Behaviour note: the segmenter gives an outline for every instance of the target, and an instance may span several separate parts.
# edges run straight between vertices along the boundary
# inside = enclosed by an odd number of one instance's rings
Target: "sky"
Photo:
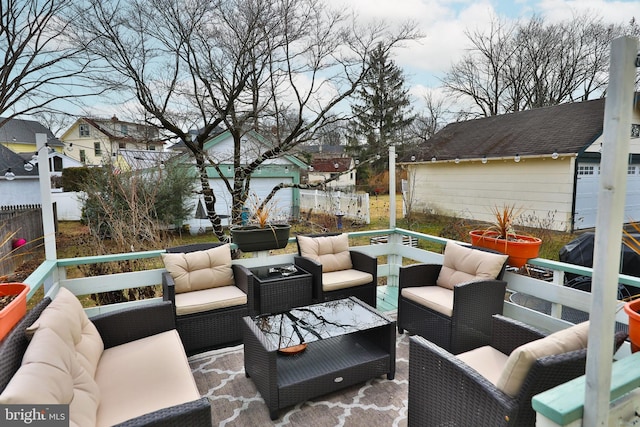
[[[515,0],[511,1],[465,0],[330,0],[331,3],[355,9],[363,19],[384,19],[390,23],[412,19],[418,23],[418,27],[425,37],[418,42],[411,42],[404,48],[397,50],[392,58],[404,72],[407,86],[414,98],[420,98],[428,89],[435,89],[440,85],[439,81],[453,63],[457,62],[464,54],[468,46],[465,31],[487,28],[491,16],[496,14],[507,19],[528,19],[534,14],[542,15],[548,22],[562,21],[582,12],[593,12],[602,18],[606,23],[628,23],[633,16],[640,21],[640,0],[619,0],[615,1],[599,0]]]
[[[391,25],[409,20],[414,20],[425,37],[418,41],[407,42],[405,47],[397,49],[391,58],[403,70],[407,87],[412,98],[414,111],[419,113],[422,108],[421,101],[425,93],[432,92],[436,98],[447,96],[439,89],[440,81],[452,64],[458,61],[464,54],[469,45],[464,32],[487,29],[492,15],[514,20],[530,18],[534,13],[543,16],[547,22],[563,21],[583,12],[592,12],[608,23],[628,23],[633,16],[640,21],[640,0],[514,0],[510,1],[498,0],[324,0],[332,6],[345,10],[354,10],[363,21],[372,20],[384,20]],[[92,104],[91,113],[106,116],[115,114],[122,118],[123,114],[123,104],[103,103]]]

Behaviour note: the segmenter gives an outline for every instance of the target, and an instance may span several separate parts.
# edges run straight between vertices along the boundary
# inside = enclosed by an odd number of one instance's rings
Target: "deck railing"
[[[537,327],[553,331],[566,327],[570,322],[563,319],[562,312],[568,308],[588,313],[590,309],[590,293],[563,286],[565,273],[588,276],[592,276],[592,268],[537,258],[529,261],[530,265],[546,270],[553,277],[550,281],[509,271],[505,273],[509,294],[519,293],[548,302],[551,306],[551,312],[546,314],[505,299],[504,314]],[[31,288],[28,298],[32,297],[40,287],[44,287],[46,293],[55,293],[59,286],[64,286],[77,295],[83,295],[150,285],[157,285],[161,283],[162,268],[81,278],[67,278],[66,268],[113,261],[138,260],[159,257],[163,250],[154,251],[137,252],[44,261],[25,281]],[[353,247],[370,255],[379,257],[378,277],[385,278],[388,286],[397,286],[398,268],[403,264],[414,262],[437,263],[442,261],[441,247],[446,243],[447,239],[397,228],[349,233]],[[250,267],[281,263],[293,262],[294,253],[275,255],[259,252],[252,257],[232,261]],[[152,300],[129,302],[87,309],[89,315],[121,308],[127,305],[152,303]],[[403,236],[409,236],[424,242],[430,243],[434,250],[426,250],[403,244]],[[620,274],[619,281],[630,289],[637,289],[640,294],[640,278]],[[370,238],[382,235],[389,236],[386,243],[369,245]],[[628,322],[626,314],[620,309],[616,320],[624,325]],[[290,238],[290,247],[295,244],[295,238]]]

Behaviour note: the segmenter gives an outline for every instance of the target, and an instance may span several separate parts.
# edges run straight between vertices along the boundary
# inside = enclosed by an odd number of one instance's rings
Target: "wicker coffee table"
[[[253,381],[266,403],[272,420],[278,419],[278,410],[385,374],[389,380],[395,376],[395,358],[396,322],[356,298],[352,297],[293,309],[284,313],[243,318],[245,372]],[[284,354],[282,350],[293,347],[302,343],[306,344],[306,349],[296,354]]]

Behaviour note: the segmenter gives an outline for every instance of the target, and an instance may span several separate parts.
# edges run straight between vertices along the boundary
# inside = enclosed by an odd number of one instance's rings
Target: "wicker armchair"
[[[507,256],[482,248],[461,246],[449,241],[445,248],[443,265],[435,264],[415,264],[401,267],[399,273],[398,313],[397,324],[399,333],[407,332],[424,337],[439,346],[455,354],[488,344],[491,332],[491,315],[503,313],[506,282],[502,280],[506,265]]]
[[[377,259],[361,252],[349,249],[348,235],[338,233],[297,235],[298,255],[294,259],[295,264],[312,275],[313,287],[313,299],[318,302],[341,299],[355,296],[372,307],[376,308],[377,292]]]
[[[496,360],[504,362],[504,370],[511,363],[515,373],[517,369],[512,362],[519,357],[508,358],[514,350],[524,344],[534,345],[542,343],[543,333],[523,323],[496,314],[493,318],[493,331],[491,345],[484,348],[473,350],[456,356],[421,337],[410,337],[408,409],[408,426],[450,426],[467,427],[534,426],[536,416],[530,402],[533,396],[584,374],[586,359],[586,341],[581,342],[569,351],[529,359],[534,364],[522,374],[520,388],[508,390],[502,377],[513,378],[504,372],[498,372],[501,377],[480,372]],[[616,333],[616,340],[616,350],[626,337],[626,333]],[[570,329],[580,328],[585,325],[588,335],[588,324],[582,324]],[[567,333],[568,329],[556,334]],[[569,341],[564,334],[564,342]]]
[[[164,272],[162,276],[163,292],[163,299],[172,302],[176,316],[176,327],[188,355],[190,355],[232,343],[241,342],[242,338],[241,319],[249,314],[248,305],[253,289],[252,281],[254,275],[244,266],[234,264],[231,265],[235,287],[241,291],[234,290],[236,295],[234,303],[213,304],[213,307],[223,305],[219,308],[207,308],[208,302],[203,299],[191,298],[193,305],[201,304],[205,307],[204,311],[189,310],[189,314],[177,314],[176,307],[176,287],[175,280],[169,272]],[[191,253],[198,251],[204,251],[222,246],[222,243],[206,243],[178,246],[166,249],[168,254]],[[242,295],[246,296],[242,302]],[[194,293],[191,297],[198,295]]]

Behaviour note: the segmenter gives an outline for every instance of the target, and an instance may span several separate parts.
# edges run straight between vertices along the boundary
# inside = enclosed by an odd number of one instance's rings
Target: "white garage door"
[[[597,201],[599,186],[600,167],[595,164],[579,164],[578,168],[576,192],[575,220],[574,229],[582,229],[595,227],[596,223],[597,207]],[[630,165],[628,168],[625,213],[624,222],[635,221],[640,221],[640,165]]]

